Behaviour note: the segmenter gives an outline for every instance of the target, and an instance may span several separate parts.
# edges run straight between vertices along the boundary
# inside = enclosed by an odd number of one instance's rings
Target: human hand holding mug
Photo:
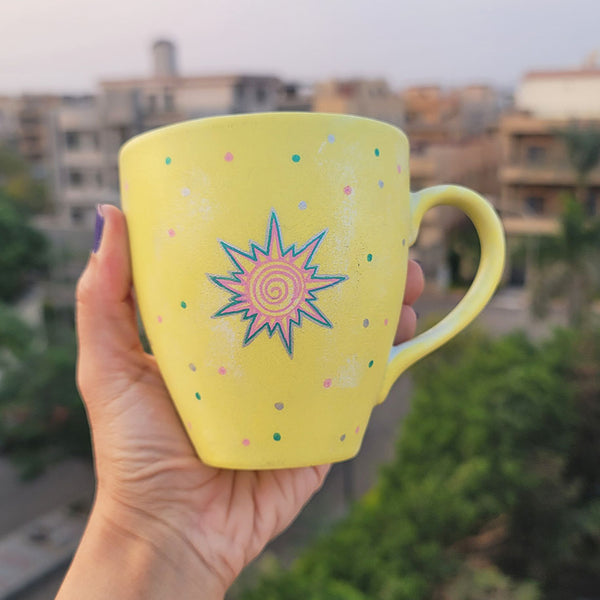
[[[257,556],[267,542],[284,529],[325,479],[329,465],[291,469],[239,471],[209,467],[198,458],[180,421],[153,357],[145,352],[139,338],[132,285],[126,223],[123,214],[114,206],[104,206],[98,214],[97,243],[77,288],[78,382],[92,431],[97,484],[95,501],[86,531],[59,594],[58,600],[131,599],[195,598],[220,599],[244,566]],[[410,261],[404,303],[396,334],[397,343],[412,337],[415,329],[415,315],[410,305],[419,297],[424,285],[419,265]]]

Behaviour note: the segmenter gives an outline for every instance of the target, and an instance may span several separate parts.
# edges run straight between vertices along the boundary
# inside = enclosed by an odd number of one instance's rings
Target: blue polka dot
[[[331,143],[335,142],[335,136],[333,134],[329,134],[327,139],[329,143]]]
[[[379,157],[380,156],[380,152],[379,148],[375,148],[374,153],[376,157]]]
[[[171,157],[167,156],[165,159],[165,161],[166,165],[170,165],[172,161]]]
[[[300,155],[296,154],[295,153],[292,157],[292,160],[294,163],[298,163],[299,162],[301,158]]]

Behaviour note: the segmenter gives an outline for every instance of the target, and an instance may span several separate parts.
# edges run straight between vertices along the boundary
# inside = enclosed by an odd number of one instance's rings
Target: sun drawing
[[[294,244],[285,249],[276,212],[271,212],[264,249],[254,242],[250,242],[250,253],[245,252],[225,242],[220,243],[237,270],[230,273],[231,277],[211,276],[212,281],[232,294],[228,304],[219,310],[214,316],[219,317],[240,313],[249,323],[244,340],[244,345],[251,343],[264,328],[271,338],[276,331],[290,356],[293,352],[292,326],[301,326],[303,317],[330,329],[332,324],[316,305],[317,298],[315,293],[338,284],[345,280],[347,276],[331,276],[317,275],[318,266],[312,265],[311,261],[327,232],[322,231],[297,250]]]

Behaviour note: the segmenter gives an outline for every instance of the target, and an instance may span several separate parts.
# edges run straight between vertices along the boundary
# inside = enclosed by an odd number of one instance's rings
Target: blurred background
[[[119,203],[117,150],[131,135],[188,118],[261,111],[314,111],[352,113],[386,121],[404,129],[411,140],[411,185],[414,190],[439,183],[457,183],[477,189],[494,205],[507,231],[507,264],[500,290],[473,327],[400,378],[386,402],[375,410],[359,457],[335,466],[324,487],[295,522],[242,575],[228,596],[233,600],[555,600],[600,599],[600,63],[600,3],[596,0],[424,0],[417,2],[374,0],[155,0],[151,4],[140,0],[22,0],[3,4],[0,17],[0,600],[53,599],[83,530],[95,487],[86,417],[75,387],[74,287],[92,246],[96,204]],[[456,304],[474,277],[480,249],[471,224],[454,210],[443,208],[428,212],[413,252],[427,276],[426,290],[416,307],[423,330]]]

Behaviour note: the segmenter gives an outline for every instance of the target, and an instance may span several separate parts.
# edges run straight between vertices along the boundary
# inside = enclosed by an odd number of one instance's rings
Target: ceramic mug
[[[411,364],[449,340],[482,310],[499,282],[503,268],[505,243],[500,221],[486,200],[472,191],[455,186],[438,186],[415,193],[409,192],[409,145],[406,136],[394,126],[361,117],[313,113],[268,113],[207,118],[168,126],[141,135],[126,143],[119,154],[122,202],[128,225],[135,290],[143,323],[161,372],[185,428],[199,456],[206,464],[224,468],[259,469],[308,466],[347,459],[357,454],[373,407],[384,400],[396,378]],[[404,294],[409,247],[414,243],[424,211],[442,203],[460,208],[474,222],[481,244],[481,260],[475,280],[463,300],[439,324],[410,341],[392,346]]]

